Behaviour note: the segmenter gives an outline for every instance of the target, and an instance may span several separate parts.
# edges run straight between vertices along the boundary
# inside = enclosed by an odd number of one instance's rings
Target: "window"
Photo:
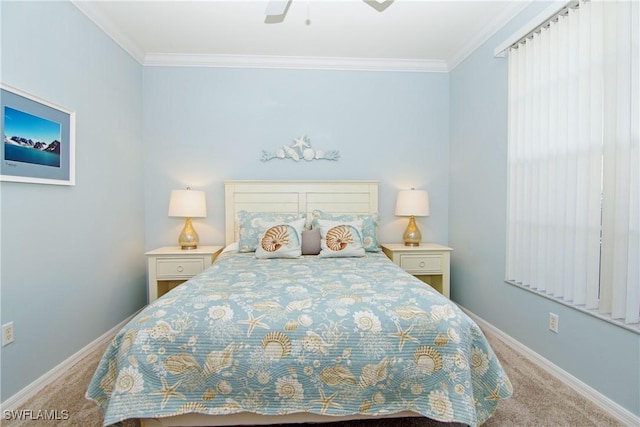
[[[639,97],[639,3],[632,1],[594,1],[576,3],[509,50],[508,214],[506,280],[612,320],[639,332],[640,292],[639,210],[640,204],[640,157],[638,146],[640,124]]]

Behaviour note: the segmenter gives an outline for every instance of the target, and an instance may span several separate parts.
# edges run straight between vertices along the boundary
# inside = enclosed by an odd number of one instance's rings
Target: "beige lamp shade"
[[[427,191],[411,189],[412,190],[403,190],[399,191],[397,198],[395,212],[395,216],[429,216],[430,212],[428,192]]]
[[[419,246],[422,238],[421,233],[415,221],[415,216],[428,216],[430,213],[428,193],[425,191],[412,189],[410,190],[403,190],[398,193],[395,212],[395,216],[410,216],[409,223],[403,235],[403,241],[406,246]]]
[[[172,190],[171,192],[168,215],[171,217],[181,217],[202,218],[207,216],[206,209],[206,201],[204,191],[200,191],[187,189],[185,190]]]
[[[196,249],[199,243],[199,237],[192,224],[191,218],[199,218],[206,217],[206,206],[205,193],[202,191],[188,190],[172,190],[170,198],[168,215],[171,217],[185,217],[185,224],[179,236],[178,243],[182,249]]]

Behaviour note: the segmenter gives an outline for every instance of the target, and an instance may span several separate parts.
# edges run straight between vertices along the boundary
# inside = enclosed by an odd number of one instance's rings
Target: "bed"
[[[105,413],[104,426],[135,417],[146,426],[273,424],[388,417],[419,416],[479,426],[492,415],[499,401],[512,395],[512,385],[481,330],[455,304],[390,261],[378,248],[375,231],[378,208],[378,183],[370,181],[226,181],[225,186],[225,238],[227,246],[212,266],[144,308],[114,337],[99,364],[86,394]]]

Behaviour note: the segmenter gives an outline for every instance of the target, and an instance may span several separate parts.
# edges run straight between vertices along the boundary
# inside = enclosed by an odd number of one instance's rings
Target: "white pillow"
[[[336,221],[317,219],[321,235],[321,251],[318,257],[361,257],[365,255],[365,250],[363,246],[363,236],[362,232],[363,224],[363,220],[347,221]]]
[[[306,220],[304,218],[290,222],[269,222],[260,220],[258,224],[260,232],[257,247],[255,253],[256,258],[264,259],[277,258],[297,258],[301,256],[301,235]]]

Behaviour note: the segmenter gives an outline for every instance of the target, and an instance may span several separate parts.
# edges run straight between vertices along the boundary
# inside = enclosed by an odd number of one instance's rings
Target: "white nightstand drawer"
[[[400,266],[409,273],[419,274],[440,273],[443,271],[442,260],[442,255],[406,254],[400,254]]]
[[[190,250],[183,250],[178,246],[166,246],[146,252],[148,271],[148,302],[154,301],[159,297],[163,295],[179,284],[202,272],[211,265],[216,256],[222,251],[223,246],[201,246],[196,249]]]
[[[434,243],[422,243],[418,246],[406,246],[402,243],[383,243],[381,246],[383,251],[394,263],[398,265],[407,272],[419,278],[423,281],[449,298],[450,294],[450,256],[451,248]]]
[[[180,259],[157,259],[157,278],[159,279],[165,277],[191,277],[200,273],[205,269],[203,258],[195,258],[191,259],[185,258]]]

